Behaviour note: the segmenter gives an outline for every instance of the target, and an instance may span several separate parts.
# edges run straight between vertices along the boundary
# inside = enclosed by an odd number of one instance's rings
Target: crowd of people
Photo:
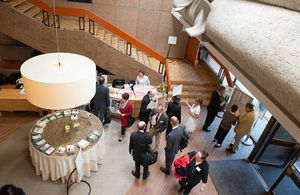
[[[197,128],[200,121],[200,117],[203,101],[201,97],[197,98],[191,103],[185,100],[185,103],[188,108],[188,115],[186,120],[182,122],[181,111],[181,96],[175,96],[169,101],[165,109],[164,105],[159,104],[155,107],[149,107],[150,102],[156,101],[154,91],[148,91],[148,93],[143,97],[138,117],[137,130],[131,133],[129,145],[129,153],[132,154],[136,169],[132,171],[132,175],[137,178],[140,178],[140,167],[143,166],[143,179],[148,178],[150,174],[149,169],[149,164],[143,164],[146,153],[150,151],[155,152],[159,150],[161,139],[165,139],[166,143],[164,148],[165,154],[165,167],[160,167],[160,171],[167,175],[171,175],[175,158],[179,150],[183,149],[182,144],[183,140],[188,138]],[[206,132],[211,132],[209,128],[215,119],[219,112],[223,111],[224,114],[214,137],[215,147],[221,147],[223,142],[231,128],[235,126],[234,130],[235,134],[234,142],[225,150],[233,154],[237,151],[241,138],[245,135],[250,134],[254,119],[254,107],[251,103],[247,103],[245,107],[245,114],[240,115],[240,108],[235,104],[225,110],[226,101],[224,96],[226,92],[226,88],[222,86],[213,92],[210,101],[207,107],[207,115],[202,130]],[[184,174],[179,180],[180,189],[178,191],[184,194],[189,194],[193,187],[202,181],[201,191],[203,191],[208,176],[209,168],[209,164],[206,160],[208,156],[207,151],[191,151],[186,156],[189,160],[184,170]],[[103,80],[100,76],[96,94],[94,98],[95,113],[103,123],[106,111],[109,107],[109,97],[108,90],[103,85]],[[128,122],[133,112],[133,106],[129,99],[129,93],[123,93],[118,108],[120,116],[121,130],[119,141],[123,140],[126,129],[129,127]],[[137,85],[149,86],[150,82],[144,71],[140,70],[135,82]],[[161,136],[164,131],[166,136],[162,138]],[[178,174],[175,168],[174,169],[175,174]]]
[[[200,123],[200,117],[203,101],[201,97],[195,99],[194,103],[185,102],[188,108],[188,115],[186,120],[182,122],[181,113],[181,97],[177,95],[173,97],[168,103],[165,110],[164,105],[160,104],[156,106],[149,107],[149,104],[157,101],[155,98],[155,92],[150,90],[142,99],[137,124],[137,131],[132,132],[130,136],[129,147],[129,152],[133,157],[135,164],[135,170],[132,170],[132,175],[138,179],[140,178],[140,167],[143,166],[143,179],[147,179],[150,176],[149,165],[156,162],[158,151],[160,147],[161,139],[165,139],[166,144],[164,148],[165,163],[165,167],[160,167],[160,171],[166,175],[170,175],[173,172],[179,183],[179,192],[187,195],[198,183],[203,182],[199,190],[203,191],[208,178],[209,166],[206,158],[210,155],[205,151],[192,151],[177,159],[175,159],[177,152],[187,146],[188,138],[197,128],[197,124]],[[209,103],[207,107],[207,115],[202,130],[206,132],[211,132],[209,128],[220,111],[225,112],[213,140],[217,144],[213,145],[218,148],[221,147],[224,140],[231,129],[235,126],[234,131],[235,133],[234,142],[230,144],[226,151],[232,153],[236,153],[242,137],[250,134],[255,117],[254,112],[254,107],[250,102],[245,105],[245,114],[240,115],[240,108],[234,104],[225,110],[226,101],[224,96],[226,91],[225,87],[222,86],[213,92]],[[99,76],[97,82],[95,95],[91,102],[91,109],[104,125],[105,124],[110,105],[109,89],[104,85],[105,77]],[[129,93],[123,93],[118,106],[118,112],[120,116],[120,123],[121,129],[118,142],[122,142],[127,128],[132,125],[133,121],[131,121],[133,112],[133,106],[129,98]],[[138,85],[149,86],[150,82],[144,71],[140,71],[135,81]],[[1,192],[14,190],[18,191],[22,190],[14,186],[9,185],[2,188]],[[151,164],[150,154],[155,159]],[[165,130],[166,137],[160,137]]]

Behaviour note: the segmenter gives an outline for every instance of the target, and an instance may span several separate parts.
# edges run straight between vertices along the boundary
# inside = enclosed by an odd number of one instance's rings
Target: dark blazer
[[[219,93],[215,90],[216,91],[213,91],[210,101],[207,107],[207,109],[211,112],[216,114],[217,113],[220,111],[221,111],[221,109],[220,105],[222,101],[223,97],[221,97]]]
[[[159,118],[156,124],[153,128],[155,129],[155,132],[162,132],[167,128],[168,124],[168,117],[166,113],[164,111]],[[149,120],[151,124],[151,122],[153,117],[157,117],[155,116],[157,112],[156,109],[153,109],[153,110],[150,114]]]
[[[133,132],[130,137],[129,148],[129,153],[133,155],[133,160],[137,162],[140,162],[141,158],[141,154],[145,152],[149,151],[149,144],[153,143],[151,137],[148,132],[144,132],[136,131],[138,132]]]
[[[104,113],[107,107],[108,108],[110,105],[109,89],[108,88],[102,85],[96,85],[96,93],[94,97],[93,98],[95,113],[98,114],[99,112],[99,111]]]
[[[182,127],[178,126],[178,127],[174,129],[168,134],[166,138],[167,144],[165,148],[166,156],[172,157],[170,156],[176,155],[179,149],[180,144],[183,137],[183,131]]]
[[[202,180],[203,183],[207,183],[208,176],[209,170],[209,165],[207,161],[205,160],[200,164],[196,166],[196,162],[195,158],[188,164],[187,169],[187,178],[188,182],[197,184],[198,183]],[[197,152],[193,151],[189,153],[188,154],[190,158],[190,159],[194,157],[197,154],[195,153]],[[195,168],[198,167],[198,170]]]
[[[144,96],[141,103],[141,106],[139,114],[139,120],[142,121],[148,122],[149,118],[149,115],[152,110],[151,109],[147,109],[148,104],[152,101],[151,100],[149,96],[148,95],[148,94]]]
[[[168,115],[169,119],[173,116],[176,116],[178,119],[180,124],[181,122],[181,105],[180,107],[179,103],[175,102],[169,102],[168,105],[166,113]]]

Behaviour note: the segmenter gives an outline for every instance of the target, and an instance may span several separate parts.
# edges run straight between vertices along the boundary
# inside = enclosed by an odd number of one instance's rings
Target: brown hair
[[[139,73],[143,73],[141,74],[145,75],[145,70],[141,69],[140,71],[139,69]]]
[[[203,104],[203,100],[202,97],[197,97],[195,101],[199,103],[199,105],[202,105]]]
[[[123,99],[128,100],[129,98],[129,94],[127,93],[123,93],[122,96]]]

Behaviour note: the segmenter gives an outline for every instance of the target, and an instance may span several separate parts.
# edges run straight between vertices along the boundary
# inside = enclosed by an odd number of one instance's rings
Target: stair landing
[[[203,62],[195,66],[185,60],[177,59],[170,63],[169,63],[171,79],[172,86],[182,84],[183,86],[182,96],[183,102],[186,100],[190,102],[198,97],[202,97],[204,101],[204,105],[208,104],[212,91],[216,89],[219,85],[218,79],[214,73],[209,69],[208,65]],[[172,97],[172,92],[170,92],[168,97]]]

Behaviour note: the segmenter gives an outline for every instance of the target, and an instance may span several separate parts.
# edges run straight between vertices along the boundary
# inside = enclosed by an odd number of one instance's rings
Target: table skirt
[[[49,156],[41,152],[34,147],[30,141],[29,148],[31,159],[37,175],[41,175],[43,180],[48,180],[49,178],[53,181],[60,179],[64,182],[67,180],[70,174],[75,168],[75,162],[76,154],[69,156]],[[104,159],[105,148],[104,139],[105,135],[104,131],[103,131],[99,141],[94,145],[90,148],[83,151],[83,163],[81,167],[79,167],[82,174],[81,176],[76,173],[71,176],[72,181],[80,181],[84,175],[85,176],[90,177],[90,171],[98,171],[98,164],[102,164]]]

